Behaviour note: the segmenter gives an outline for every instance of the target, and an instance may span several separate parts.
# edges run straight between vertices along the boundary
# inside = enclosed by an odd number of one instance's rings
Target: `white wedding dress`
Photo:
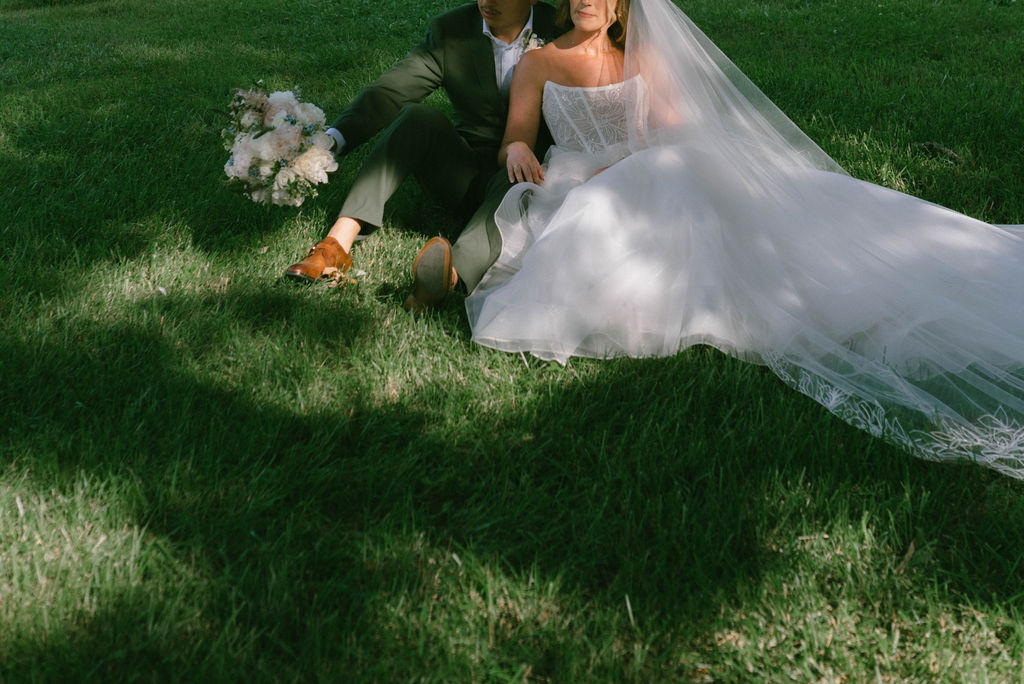
[[[640,72],[623,82],[594,89],[545,84],[542,111],[556,143],[545,160],[545,183],[515,185],[495,215],[504,241],[501,256],[466,302],[474,341],[492,348],[566,362],[569,357],[666,356],[694,344],[708,344],[730,354],[771,367],[781,379],[847,421],[930,459],[976,461],[1024,478],[1024,253],[1024,240],[1016,229],[989,225],[934,204],[851,177],[826,163],[798,164],[771,159],[742,141],[725,143],[699,125],[675,127],[667,137],[648,126],[651,91]]]

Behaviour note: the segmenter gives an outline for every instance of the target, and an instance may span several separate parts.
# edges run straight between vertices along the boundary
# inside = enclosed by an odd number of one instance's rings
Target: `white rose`
[[[258,177],[264,180],[269,180],[273,174],[273,164],[265,161],[261,159],[258,168]]]
[[[282,190],[287,188],[288,184],[299,177],[299,173],[291,167],[283,167],[278,172],[274,180],[273,185],[274,190]]]
[[[300,179],[300,174],[294,169],[290,167],[284,167],[278,173],[274,180],[271,190],[271,200],[274,204],[298,206],[302,203],[302,197],[293,196],[293,191],[288,187],[291,182]]]

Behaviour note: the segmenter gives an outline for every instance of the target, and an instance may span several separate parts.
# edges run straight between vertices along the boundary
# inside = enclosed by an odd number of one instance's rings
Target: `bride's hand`
[[[529,146],[522,142],[512,142],[506,149],[506,165],[510,182],[530,182],[539,184],[544,180],[543,170],[539,162]]]

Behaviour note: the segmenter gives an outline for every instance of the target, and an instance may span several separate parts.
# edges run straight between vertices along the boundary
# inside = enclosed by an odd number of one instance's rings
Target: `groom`
[[[413,264],[415,290],[405,301],[405,308],[418,312],[439,303],[459,279],[471,290],[500,253],[500,239],[492,213],[509,186],[505,171],[497,166],[497,151],[504,132],[512,70],[524,52],[556,37],[553,6],[533,0],[476,0],[431,19],[426,36],[406,57],[358,94],[327,132],[337,141],[336,154],[345,155],[383,130],[355,180],[338,217],[325,238],[312,247],[304,259],[286,269],[285,276],[300,281],[315,281],[330,267],[343,272],[351,266],[351,248],[358,235],[366,236],[381,226],[384,204],[408,175],[413,174],[426,190],[450,207],[467,210],[479,207],[453,246],[443,238],[432,238],[420,251]],[[454,123],[438,110],[420,103],[438,87],[445,90],[454,108]]]

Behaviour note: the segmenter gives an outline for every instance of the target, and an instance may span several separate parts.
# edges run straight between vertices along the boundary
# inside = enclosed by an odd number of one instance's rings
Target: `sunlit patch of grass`
[[[962,672],[982,671],[993,666],[1008,675],[1019,663],[1022,633],[1017,621],[1000,613],[986,613],[963,603],[938,601],[914,579],[921,574],[930,574],[938,568],[943,550],[927,540],[911,539],[906,548],[894,548],[887,543],[889,522],[866,513],[858,520],[838,518],[822,530],[772,541],[770,548],[775,568],[754,599],[725,612],[730,627],[715,632],[714,645],[737,669],[757,678],[834,679],[856,669],[866,654],[872,654],[876,676],[881,681],[958,679]],[[780,662],[774,653],[781,649],[789,653],[783,672],[775,671]]]
[[[155,651],[190,650],[207,636],[203,614],[207,581],[195,559],[181,554],[165,539],[150,534],[125,508],[124,498],[133,485],[108,478],[92,478],[83,474],[67,487],[41,487],[37,479],[9,467],[0,485],[0,598],[0,617],[6,626],[0,644],[0,660],[8,674],[31,671],[57,673],[65,665],[81,666],[79,651],[83,644],[103,644],[87,665],[94,671],[118,671],[113,659],[133,659]],[[105,649],[111,638],[124,639],[120,655]]]

